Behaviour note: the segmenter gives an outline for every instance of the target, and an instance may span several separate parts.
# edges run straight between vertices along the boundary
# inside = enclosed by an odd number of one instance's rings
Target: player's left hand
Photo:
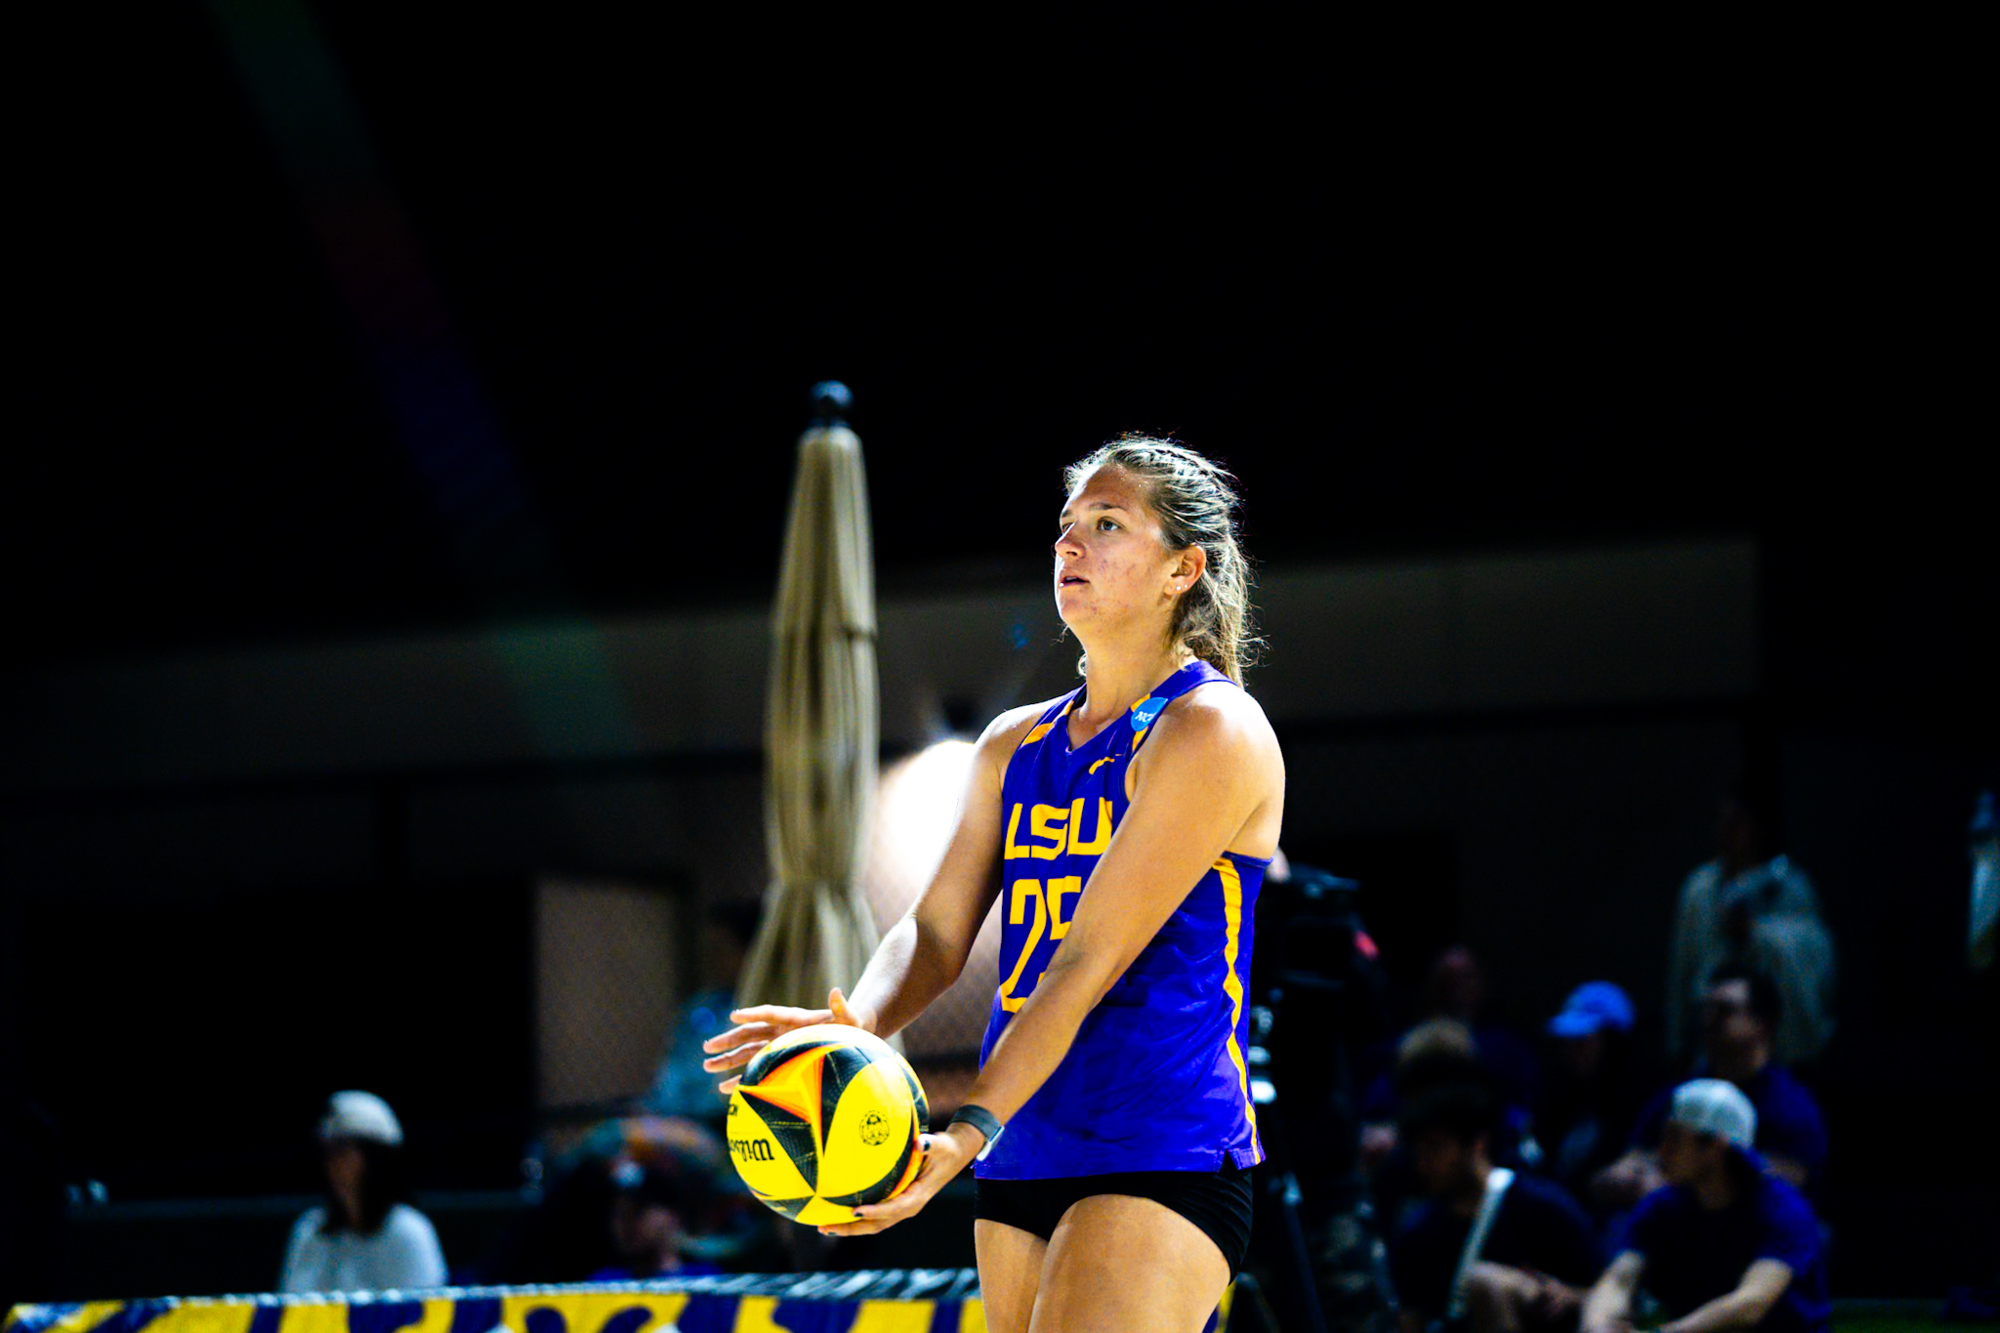
[[[925,1158],[916,1176],[903,1192],[885,1202],[855,1208],[857,1221],[818,1227],[821,1234],[832,1236],[857,1236],[875,1234],[918,1213],[939,1190],[969,1164],[983,1147],[986,1139],[973,1126],[961,1123],[948,1126],[942,1133],[921,1135],[919,1147]]]

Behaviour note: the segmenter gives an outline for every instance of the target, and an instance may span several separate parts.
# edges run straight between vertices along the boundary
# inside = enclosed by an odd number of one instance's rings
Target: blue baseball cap
[[[1564,1008],[1546,1026],[1551,1035],[1562,1037],[1585,1037],[1604,1030],[1628,1031],[1634,1026],[1635,1012],[1631,1001],[1620,987],[1607,981],[1593,981],[1580,986],[1569,996]]]

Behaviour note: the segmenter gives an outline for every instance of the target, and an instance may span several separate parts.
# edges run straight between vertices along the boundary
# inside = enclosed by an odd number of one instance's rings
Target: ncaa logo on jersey
[[[1131,716],[1132,729],[1136,732],[1141,732],[1149,727],[1169,701],[1161,696],[1152,696],[1134,706]]]

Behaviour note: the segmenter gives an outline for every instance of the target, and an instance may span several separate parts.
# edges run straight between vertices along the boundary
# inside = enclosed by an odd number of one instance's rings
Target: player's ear
[[[1170,582],[1176,594],[1183,593],[1192,588],[1205,572],[1207,560],[1206,549],[1196,543],[1180,551],[1170,576]]]

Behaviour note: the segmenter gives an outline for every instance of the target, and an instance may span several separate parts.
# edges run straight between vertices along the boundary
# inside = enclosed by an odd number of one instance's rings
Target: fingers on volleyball
[[[727,1129],[732,1163],[755,1197],[781,1215],[811,1226],[835,1225],[856,1220],[854,1208],[891,1199],[907,1188],[922,1165],[921,1137],[927,1128],[927,1102],[912,1069],[887,1043],[862,1030],[841,1024],[820,1024],[796,1030],[772,1042],[752,1060],[730,1098]]]

